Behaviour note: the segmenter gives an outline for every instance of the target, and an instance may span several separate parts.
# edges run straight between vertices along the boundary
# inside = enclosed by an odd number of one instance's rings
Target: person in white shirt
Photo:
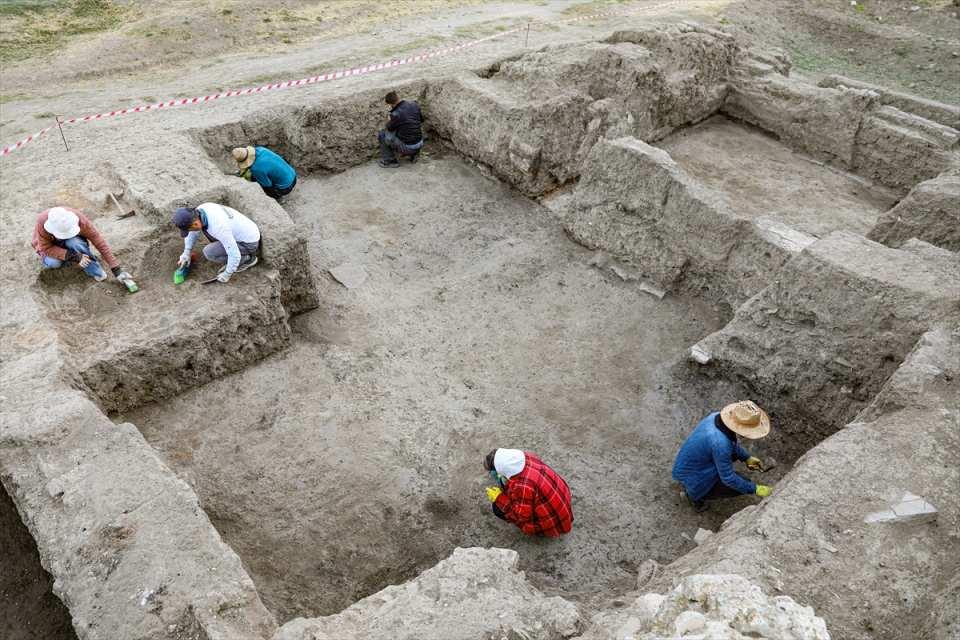
[[[178,266],[182,267],[189,266],[193,248],[202,233],[210,242],[203,250],[203,254],[208,260],[224,264],[216,280],[227,283],[234,273],[245,270],[257,264],[261,238],[259,229],[253,221],[236,210],[226,206],[214,203],[205,203],[193,208],[178,208],[174,214],[172,222],[179,229],[184,241],[184,250],[178,261]]]

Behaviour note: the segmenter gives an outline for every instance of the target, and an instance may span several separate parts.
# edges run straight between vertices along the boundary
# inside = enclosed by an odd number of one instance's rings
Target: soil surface
[[[721,192],[734,211],[744,216],[770,218],[811,235],[821,237],[835,230],[847,230],[864,235],[874,226],[879,215],[896,203],[896,196],[859,177],[829,167],[802,154],[793,151],[757,128],[739,124],[721,116],[716,116],[698,125],[681,131],[657,145],[667,151],[678,165],[699,181]]]
[[[54,15],[64,14],[60,4],[107,4],[119,9],[98,20],[96,30],[72,29],[67,18],[25,17],[30,0],[12,0],[19,10],[0,13],[0,50],[9,52],[0,77],[0,140],[4,145],[50,124],[56,115],[77,116],[163,100],[308,76],[490,35],[531,21],[531,31],[526,40],[514,36],[493,41],[481,50],[500,49],[508,56],[526,42],[532,48],[633,26],[635,19],[563,24],[559,20],[599,11],[624,11],[660,5],[663,0],[515,0],[511,2],[477,2],[473,0],[395,0],[387,4],[363,0],[265,0],[254,7],[239,0],[181,0],[169,4],[135,0],[49,0]],[[789,52],[796,72],[815,78],[835,72],[955,104],[960,102],[960,9],[947,0],[863,0],[853,7],[848,0],[693,0],[643,13],[644,21],[695,20]],[[157,115],[136,116],[145,127],[162,126]],[[466,50],[456,56],[460,65],[469,66],[476,54]]]
[[[744,37],[784,49],[792,59],[795,72],[813,79],[836,73],[925,97],[954,104],[960,103],[960,10],[953,0],[856,0],[802,0],[751,0],[743,2],[732,2],[717,11],[716,20],[728,30]]]
[[[21,521],[15,506],[5,491],[0,487],[0,637],[4,640],[76,640],[69,613],[59,598],[52,593],[52,579],[41,566],[36,546],[28,530]]]
[[[175,470],[195,488],[213,522],[249,568],[265,603],[284,621],[298,615],[330,614],[385,586],[411,577],[459,546],[497,546],[518,549],[523,569],[542,587],[590,603],[633,588],[636,564],[649,557],[665,563],[688,550],[697,527],[716,528],[728,514],[752,500],[746,497],[700,516],[683,503],[669,476],[675,450],[704,410],[696,393],[689,401],[671,369],[697,339],[722,325],[720,313],[694,301],[653,297],[588,264],[592,254],[567,239],[550,211],[493,181],[457,157],[433,157],[389,171],[370,163],[329,178],[303,178],[284,206],[307,229],[322,300],[321,309],[295,318],[295,346],[240,373],[198,388],[166,404],[143,407],[120,418],[135,423]],[[574,493],[575,531],[559,541],[528,538],[493,516],[484,495],[483,455],[497,446],[534,450],[566,477]],[[366,279],[352,290],[340,285],[327,272],[347,263]]]

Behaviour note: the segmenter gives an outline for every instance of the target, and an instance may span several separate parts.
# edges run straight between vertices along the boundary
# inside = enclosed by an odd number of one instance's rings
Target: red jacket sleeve
[[[43,227],[47,217],[46,212],[43,212],[37,219],[32,236],[32,245],[40,256],[48,256],[60,260],[66,260],[66,249],[56,245],[53,238]]]
[[[97,250],[111,269],[119,266],[119,263],[105,239],[86,216],[79,212],[71,209],[74,213],[78,215],[80,227],[80,234],[96,247]]]

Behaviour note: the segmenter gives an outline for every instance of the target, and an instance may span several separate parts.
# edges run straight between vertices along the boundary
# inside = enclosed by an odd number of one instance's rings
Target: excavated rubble
[[[388,588],[332,616],[294,620],[278,629],[238,556],[220,538],[191,487],[171,472],[131,423],[115,425],[106,415],[165,398],[246,367],[290,343],[290,317],[323,305],[316,292],[304,239],[283,209],[252,186],[224,176],[226,150],[239,138],[277,149],[304,173],[340,171],[370,159],[383,88],[357,94],[349,100],[258,111],[236,122],[178,132],[154,148],[150,166],[122,156],[106,168],[66,167],[67,179],[80,183],[104,171],[113,175],[141,214],[133,227],[112,226],[121,260],[138,274],[162,271],[137,297],[99,300],[77,273],[42,274],[24,259],[0,276],[19,302],[2,308],[0,479],[31,535],[79,638],[299,640],[329,638],[653,638],[703,634],[718,638],[827,638],[951,638],[957,633],[957,606],[960,421],[960,260],[957,234],[959,109],[834,76],[815,86],[794,78],[782,53],[755,51],[721,32],[683,24],[617,33],[601,42],[548,47],[450,77],[419,81],[400,89],[422,102],[433,143],[454,150],[529,197],[563,196],[555,212],[569,237],[618,261],[648,287],[703,297],[735,311],[728,325],[691,347],[688,374],[698,380],[726,380],[746,390],[783,426],[776,445],[800,458],[768,499],[735,513],[717,533],[661,571],[639,590],[591,616],[569,601],[540,593],[517,572],[515,551],[462,549],[409,583]],[[735,185],[707,182],[670,156],[687,135],[707,135],[700,125],[761,133],[821,175],[825,189],[841,180],[866,194],[855,225],[827,217],[814,229],[801,214],[751,210]],[[165,228],[167,213],[180,203],[215,199],[255,214],[265,236],[265,268],[207,304],[178,309],[158,285],[178,247]],[[936,518],[867,522],[867,515],[899,502],[909,492],[936,508]],[[76,339],[80,332],[110,332],[104,349]],[[30,168],[12,165],[5,182]],[[897,203],[879,212],[877,202]]]

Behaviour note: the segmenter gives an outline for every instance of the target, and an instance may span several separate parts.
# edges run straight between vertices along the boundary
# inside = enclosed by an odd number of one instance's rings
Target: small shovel
[[[201,281],[200,284],[203,285],[213,284],[214,283],[219,282],[218,277],[214,277],[206,280]]]

